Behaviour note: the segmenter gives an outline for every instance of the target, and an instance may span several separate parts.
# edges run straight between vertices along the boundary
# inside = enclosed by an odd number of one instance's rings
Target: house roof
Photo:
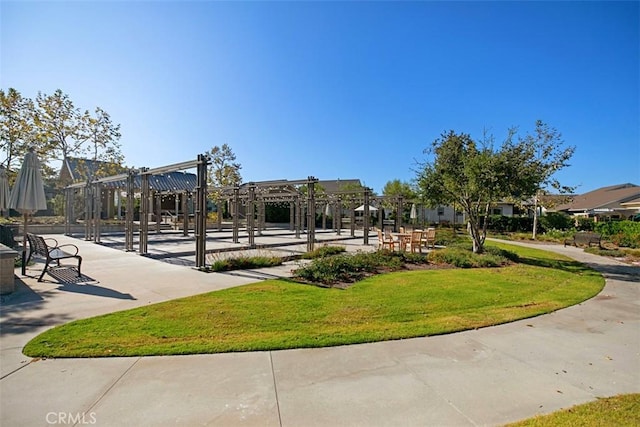
[[[580,195],[574,196],[571,202],[559,206],[555,209],[559,211],[578,212],[584,212],[600,210],[620,210],[629,209],[621,204],[635,199],[640,198],[640,186],[629,183],[600,188]]]
[[[335,180],[320,180],[316,183],[323,188],[326,193],[335,193],[341,191],[347,190],[351,190],[357,187],[361,187],[362,185],[359,179],[339,179]]]
[[[626,208],[630,208],[631,209],[636,208],[640,209],[640,196],[636,198],[622,203],[621,204],[622,206]]]
[[[67,157],[63,162],[62,168],[66,170],[73,182],[86,180],[88,176],[105,175],[114,175],[126,172],[126,168],[115,163],[97,160],[86,159],[82,158]],[[100,172],[104,172],[101,175]]]

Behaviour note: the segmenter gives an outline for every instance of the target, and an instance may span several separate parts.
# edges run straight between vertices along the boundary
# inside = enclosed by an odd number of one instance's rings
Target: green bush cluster
[[[547,233],[552,230],[568,230],[573,229],[575,224],[575,220],[571,217],[565,214],[556,212],[547,212],[546,214],[539,217],[540,228],[542,232]]]
[[[456,230],[452,228],[439,228],[436,232],[436,239],[435,244],[439,246],[449,246],[457,242],[464,241],[468,241],[466,231],[462,232],[466,234],[458,234]]]
[[[594,231],[602,234],[605,238],[618,246],[633,248],[640,248],[640,222],[626,221],[615,221],[594,223]]]
[[[462,245],[454,245],[441,250],[430,252],[428,256],[429,261],[438,264],[443,264],[452,265],[459,268],[470,268],[497,267],[507,265],[518,260],[518,256],[514,253],[509,251],[490,246],[485,246],[485,252],[482,254],[476,254],[472,252],[470,248]]]
[[[384,270],[391,271],[402,269],[406,263],[427,263],[425,255],[384,250],[374,252],[358,252],[354,254],[342,254],[314,259],[309,265],[296,269],[293,273],[294,277],[310,282],[331,285],[338,283],[351,283],[360,280],[368,275]]]
[[[313,259],[336,255],[345,252],[346,248],[342,246],[322,246],[302,255],[302,259]]]
[[[499,215],[491,215],[489,217],[488,228],[493,231],[498,232],[508,232],[531,231],[533,228],[533,219],[528,217],[507,216]]]
[[[280,265],[283,263],[283,259],[279,257],[263,256],[258,256],[250,257],[240,257],[221,259],[214,261],[207,269],[214,272],[236,270],[241,269],[262,268]]]

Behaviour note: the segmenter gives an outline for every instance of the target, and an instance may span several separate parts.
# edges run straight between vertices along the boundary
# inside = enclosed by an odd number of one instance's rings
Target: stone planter
[[[11,293],[15,291],[14,259],[18,256],[18,252],[0,243],[0,295],[3,295]]]

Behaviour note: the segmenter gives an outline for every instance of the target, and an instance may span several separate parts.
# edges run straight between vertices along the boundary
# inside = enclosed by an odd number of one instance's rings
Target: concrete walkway
[[[290,267],[232,274],[209,274],[58,235],[57,239],[78,244],[84,258],[82,283],[61,285],[52,280],[39,284],[35,278],[25,278],[18,292],[3,300],[0,321],[0,425],[7,426],[76,425],[121,426],[207,425],[308,426],[452,426],[499,425],[607,396],[640,391],[640,269],[586,253],[576,248],[544,247],[589,264],[606,274],[608,284],[600,295],[584,303],[548,315],[484,329],[442,336],[331,348],[191,356],[32,360],[22,355],[21,350],[28,340],[54,325],[76,319],[247,283],[271,276],[286,276]],[[355,250],[361,240],[349,246]]]

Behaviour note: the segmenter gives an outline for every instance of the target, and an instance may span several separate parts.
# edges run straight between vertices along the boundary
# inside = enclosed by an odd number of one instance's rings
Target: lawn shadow
[[[575,273],[583,273],[595,270],[596,265],[591,265],[581,262],[573,260],[564,260],[540,258],[525,256],[527,257],[519,256],[517,263],[540,267],[560,270]]]

